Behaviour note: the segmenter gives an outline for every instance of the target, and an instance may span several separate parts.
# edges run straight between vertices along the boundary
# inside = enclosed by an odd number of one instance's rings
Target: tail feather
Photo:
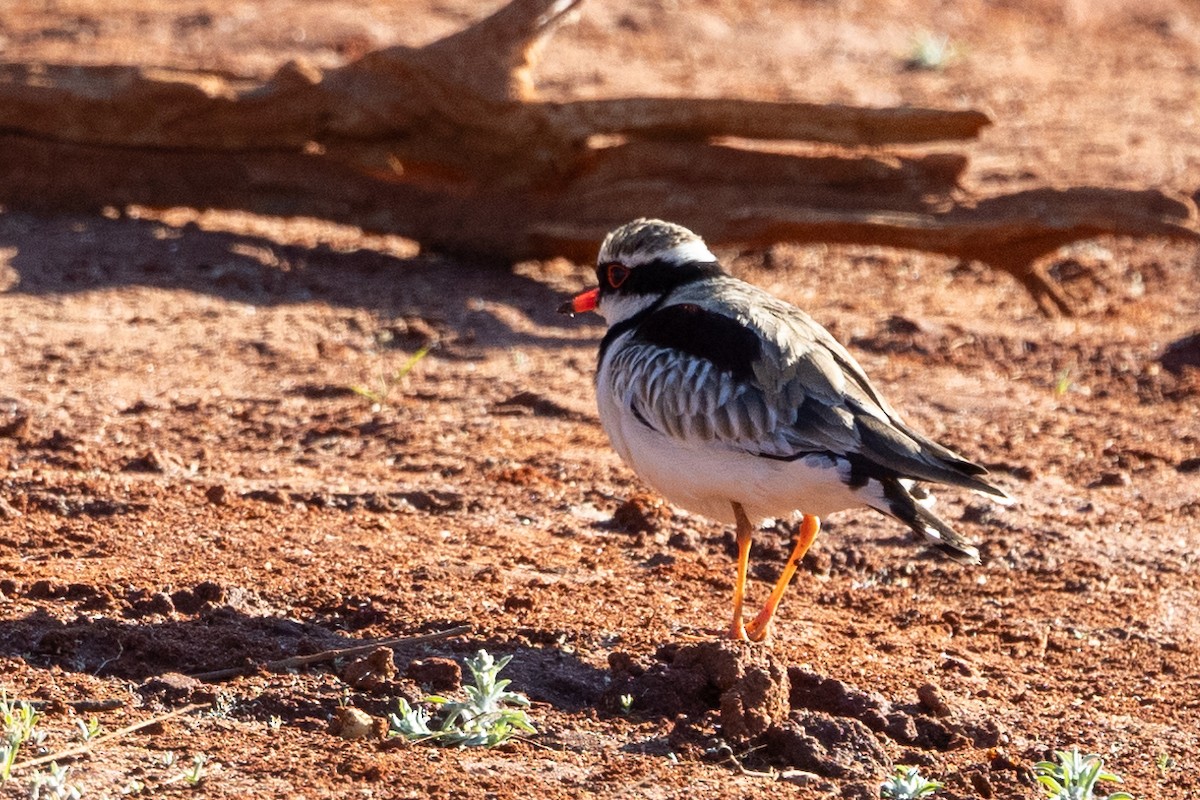
[[[973,564],[980,564],[979,551],[975,545],[926,508],[922,506],[914,504],[918,520],[917,525],[909,524],[916,530],[924,535],[935,547],[960,563]]]
[[[928,506],[932,505],[932,496],[919,487],[905,486],[900,480],[884,481],[883,501],[877,505],[872,503],[872,507],[907,524],[911,529],[925,537],[933,546],[957,561],[967,564],[980,564],[979,551],[975,545],[956,531],[947,523],[932,512]]]
[[[862,455],[878,469],[889,470],[898,476],[968,489],[1003,505],[1012,505],[1015,501],[1006,491],[987,480],[988,470],[894,420],[890,425],[873,417],[863,415],[856,418],[856,429],[861,438],[863,450]]]

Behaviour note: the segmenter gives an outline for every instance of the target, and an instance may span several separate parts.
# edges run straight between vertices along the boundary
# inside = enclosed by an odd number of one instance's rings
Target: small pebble
[[[931,683],[926,683],[917,690],[918,699],[921,705],[936,717],[946,717],[951,715],[952,711],[939,687]]]
[[[340,707],[335,713],[330,723],[330,732],[335,735],[348,740],[353,740],[376,737],[377,728],[375,719],[364,711],[353,707]]]

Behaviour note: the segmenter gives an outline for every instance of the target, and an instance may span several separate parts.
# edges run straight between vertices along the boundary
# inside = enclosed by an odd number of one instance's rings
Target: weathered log
[[[930,187],[947,192],[966,163],[961,157],[935,155],[922,158],[808,158],[748,152],[719,146],[640,142],[603,150],[587,173],[553,191],[518,191],[504,187],[476,188],[459,196],[435,186],[380,179],[319,155],[282,152],[131,150],[63,144],[10,135],[0,137],[0,203],[43,210],[89,210],[130,205],[252,209],[267,214],[312,216],[408,236],[432,248],[502,262],[563,255],[581,262],[591,261],[606,230],[637,215],[671,218],[702,232],[712,244],[766,245],[780,241],[873,244],[935,252],[986,263],[1016,276],[1046,313],[1071,313],[1071,304],[1037,260],[1070,242],[1105,234],[1152,236],[1198,241],[1193,203],[1161,192],[1082,187],[1063,190],[1043,188],[1000,197],[941,205],[926,200]]]
[[[222,74],[128,66],[84,67],[20,64],[0,65],[0,204],[48,210],[130,205],[213,207],[316,216],[409,236],[426,246],[503,261],[555,255],[589,258],[606,230],[637,215],[661,216],[688,224],[715,244],[826,241],[909,247],[983,261],[1017,276],[1046,312],[1070,313],[1070,303],[1035,261],[1067,242],[1107,233],[1197,240],[1194,203],[1162,193],[1092,188],[1040,189],[1002,197],[970,199],[958,187],[967,159],[951,152],[909,156],[854,152],[854,146],[963,140],[990,123],[981,112],[907,108],[875,109],[730,99],[646,98],[552,102],[538,100],[529,74],[546,36],[583,0],[515,0],[482,21],[420,49],[394,46],[327,72],[290,62],[264,82]],[[810,141],[840,145],[839,155],[765,153],[746,140]]]
[[[326,72],[292,61],[263,83],[215,73],[128,66],[83,67],[0,63],[0,129],[65,143],[163,149],[319,151],[367,170],[387,166],[400,181],[410,162],[435,164],[477,182],[534,185],[572,172],[588,160],[588,140],[595,135],[701,141],[722,136],[878,145],[972,138],[989,122],[981,112],[911,108],[881,109],[728,99],[635,98],[558,103],[537,101],[528,75],[537,46],[578,0],[517,0],[472,27],[422,48],[395,47],[373,52],[346,66]]]
[[[1075,187],[1067,189],[1039,188],[1002,196],[958,203],[945,210],[887,210],[880,206],[837,207],[836,202],[805,208],[795,204],[764,203],[742,206],[727,214],[714,214],[706,203],[689,204],[677,195],[655,207],[671,206],[662,216],[683,221],[704,232],[709,243],[763,246],[782,241],[798,243],[815,242],[876,245],[920,250],[978,261],[1011,274],[1023,285],[1045,315],[1072,315],[1075,307],[1038,261],[1066,244],[1103,235],[1164,238],[1200,244],[1195,204],[1182,195],[1173,196],[1157,190],[1138,191],[1097,187]],[[579,259],[594,257],[599,226],[549,225],[536,229],[548,252],[569,252]]]

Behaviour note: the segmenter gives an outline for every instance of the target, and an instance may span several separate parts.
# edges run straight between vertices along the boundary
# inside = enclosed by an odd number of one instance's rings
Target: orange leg
[[[736,533],[738,550],[737,573],[735,582],[733,600],[733,620],[727,637],[736,641],[747,641],[747,634],[743,619],[743,609],[752,531],[752,526],[740,504],[732,502],[736,523]]]
[[[820,518],[810,515],[804,515],[799,532],[796,537],[794,548],[770,596],[760,612],[745,629],[751,641],[759,642],[768,640],[770,636],[770,623],[786,589],[795,573],[799,564],[819,533],[820,527]]]

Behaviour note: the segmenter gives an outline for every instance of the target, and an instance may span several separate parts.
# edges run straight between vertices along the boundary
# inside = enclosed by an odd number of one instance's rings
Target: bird
[[[760,642],[770,639],[772,619],[799,564],[820,531],[821,519],[843,510],[866,506],[901,522],[956,561],[979,564],[978,548],[930,510],[933,499],[927,484],[963,488],[1008,506],[1015,499],[988,478],[986,469],[909,427],[881,394],[852,355],[828,331],[801,309],[729,274],[701,237],[679,224],[642,217],[612,230],[603,240],[596,263],[597,286],[563,303],[557,311],[571,315],[594,310],[608,325],[600,343],[594,381],[600,422],[618,455],[641,478],[674,505],[736,528],[737,561],[729,639]],[[748,624],[743,617],[752,533],[766,520],[789,516],[800,518],[792,551],[763,608]]]

